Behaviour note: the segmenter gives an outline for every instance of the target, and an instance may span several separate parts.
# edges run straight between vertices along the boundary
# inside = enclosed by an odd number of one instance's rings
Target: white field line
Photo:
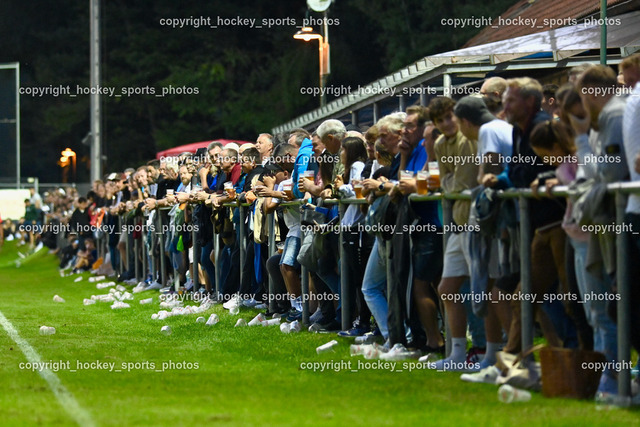
[[[60,404],[79,426],[95,426],[95,424],[86,410],[81,407],[75,398],[64,386],[56,374],[47,368],[37,371],[43,379],[47,382]],[[41,364],[41,357],[29,343],[18,334],[18,332],[9,320],[0,312],[0,324],[20,348],[27,359],[32,364],[36,363]]]

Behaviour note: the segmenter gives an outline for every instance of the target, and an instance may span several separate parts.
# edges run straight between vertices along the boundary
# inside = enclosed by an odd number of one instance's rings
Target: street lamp
[[[61,152],[62,157],[60,159],[59,163],[63,168],[69,165],[69,159],[71,159],[72,164],[73,178],[73,182],[75,182],[76,178],[76,154],[74,151],[67,147],[66,149]]]
[[[325,12],[324,27],[324,38],[322,34],[313,31],[312,27],[303,27],[292,37],[297,40],[302,40],[306,42],[313,40],[319,40],[319,72],[320,96],[321,106],[326,106],[326,98],[325,91],[323,89],[326,84],[327,77],[330,73],[330,62],[329,45],[328,26],[326,16]]]

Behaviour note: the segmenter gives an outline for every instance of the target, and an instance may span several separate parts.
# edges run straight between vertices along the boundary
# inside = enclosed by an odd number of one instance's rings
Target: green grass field
[[[265,425],[269,426],[330,425],[568,425],[639,425],[639,412],[621,409],[597,410],[594,403],[559,399],[546,399],[536,393],[528,403],[503,404],[498,401],[496,386],[463,383],[457,374],[403,369],[402,362],[397,362],[395,369],[364,369],[357,362],[375,362],[349,356],[349,342],[342,339],[335,353],[317,355],[315,348],[336,336],[305,333],[285,335],[277,326],[234,328],[237,317],[251,319],[258,311],[243,309],[238,316],[231,316],[219,304],[210,310],[219,314],[221,322],[211,328],[195,321],[197,315],[171,317],[165,320],[151,320],[151,314],[159,310],[157,290],[136,294],[129,309],[111,310],[109,302],[83,306],[82,299],[109,291],[98,289],[86,279],[76,284],[73,276],[61,278],[56,267],[57,258],[42,251],[16,268],[14,262],[18,257],[15,242],[7,242],[0,251],[0,311],[44,361],[59,362],[63,366],[55,374],[95,425],[157,425],[176,426],[199,425]],[[74,419],[59,402],[49,385],[38,373],[24,368],[27,358],[4,328],[0,328],[0,425],[75,425]],[[337,363],[351,368],[320,371],[306,370],[308,362]],[[55,326],[57,333],[51,336],[40,336],[40,325]],[[160,333],[162,325],[170,325],[174,333],[168,337]],[[100,368],[78,369],[79,362],[83,365],[100,362]],[[154,296],[154,304],[140,305],[138,300]],[[67,303],[55,303],[52,299],[55,294],[62,296]],[[104,368],[107,363],[114,363],[114,372]]]

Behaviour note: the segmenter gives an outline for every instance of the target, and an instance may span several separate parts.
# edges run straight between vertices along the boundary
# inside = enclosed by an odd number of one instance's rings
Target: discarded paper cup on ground
[[[301,331],[302,330],[302,326],[298,320],[296,320],[290,323],[290,332],[293,333],[297,333]]]
[[[83,299],[83,305],[88,306],[96,303],[96,301],[92,299],[85,299],[87,298]]]
[[[518,389],[507,384],[503,384],[498,390],[498,398],[501,402],[505,403],[520,402],[527,402],[531,400],[531,393],[526,390]]]
[[[229,311],[229,312],[231,315],[235,315],[239,314],[239,307],[232,307]]]
[[[140,304],[148,304],[152,303],[153,299],[152,297],[150,298],[140,300]]]
[[[201,316],[196,319],[197,324],[198,323],[205,323],[206,321],[205,317]]]
[[[316,348],[317,354],[320,354],[332,351],[334,351],[334,347],[338,345],[338,342],[335,340],[333,340],[329,342]]]
[[[83,278],[84,277],[81,276],[77,277],[75,280],[74,278],[74,282],[79,282],[83,280]]]
[[[368,349],[369,351],[372,346],[370,344],[366,344],[360,345],[356,344],[352,344],[351,346],[350,344],[350,354],[351,356],[364,355],[366,352]]]
[[[130,308],[130,305],[126,303],[120,301],[116,301],[111,305],[111,309],[117,309]]]
[[[261,322],[264,327],[268,326],[279,325],[281,321],[281,319],[279,318],[274,318],[276,319],[272,319],[266,320]]]
[[[210,315],[210,316],[206,323],[207,326],[211,326],[214,325],[219,322],[219,318],[217,314],[214,313]]]
[[[266,321],[264,314],[260,313],[254,317],[248,324],[248,326],[255,326],[260,324],[264,321]]]
[[[46,326],[41,326],[39,330],[40,335],[52,335],[56,333],[56,329],[54,327]]]
[[[281,332],[286,333],[286,334],[290,333],[291,329],[291,325],[290,324],[285,322],[285,323],[280,324],[280,328]]]
[[[63,298],[58,295],[54,295],[53,297],[53,301],[59,303],[64,303],[66,302]]]
[[[247,323],[245,319],[241,318],[239,319],[238,319],[235,325],[235,327],[240,327],[247,326]]]
[[[166,325],[161,328],[161,333],[162,333],[167,336],[170,335],[171,335],[172,331],[170,327]]]

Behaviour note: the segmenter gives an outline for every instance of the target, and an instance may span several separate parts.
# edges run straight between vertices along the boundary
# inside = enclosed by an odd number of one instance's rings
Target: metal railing
[[[619,233],[616,238],[617,251],[617,291],[620,297],[617,301],[618,360],[630,360],[630,279],[627,258],[625,237],[623,233]],[[518,199],[520,218],[520,270],[521,292],[528,295],[532,292],[531,271],[531,219],[529,213],[529,200],[535,196],[530,189],[510,189],[496,192],[499,198],[508,199]],[[412,194],[408,197],[411,202],[442,201],[444,223],[450,223],[452,218],[452,202],[456,200],[471,200],[471,192],[467,190],[456,194],[432,193],[425,195]],[[640,183],[610,183],[607,190],[615,196],[616,221],[621,224],[624,220],[627,193],[640,193]],[[521,298],[522,349],[529,348],[533,343],[533,303],[527,298]],[[224,203],[225,207],[237,209],[240,221],[239,239],[240,283],[243,279],[243,269],[246,257],[246,243],[245,222],[249,203]],[[158,208],[155,220],[160,242],[160,250],[159,263],[153,263],[155,270],[160,269],[161,284],[167,286],[164,222],[163,213],[170,208]],[[349,287],[354,285],[341,280],[341,285],[342,329],[348,329],[352,314]],[[303,309],[302,320],[305,325],[309,325],[309,274],[305,267],[301,265],[301,281]],[[217,296],[221,293],[220,241],[221,237],[213,226],[213,244],[215,255],[215,287]],[[147,245],[139,243],[136,238],[133,248],[137,279],[146,276],[148,268],[147,263],[143,261],[141,272],[138,265],[138,254],[147,259]],[[194,227],[192,237],[194,250],[192,279],[194,283],[194,291],[198,291],[199,285],[198,275],[200,259],[200,252],[197,243],[197,231]],[[631,369],[621,369],[618,373],[618,389],[620,396],[630,396]],[[266,215],[266,223],[268,227],[268,250],[269,258],[275,254],[275,216],[273,212]],[[339,200],[325,200],[325,205],[340,204],[340,222],[342,222],[346,208],[349,204],[367,204],[365,199],[348,198]],[[576,191],[566,186],[555,186],[549,195],[540,191],[539,197],[558,197],[577,196]],[[274,312],[274,302],[273,295],[275,291],[272,280],[265,274],[265,280],[269,280],[267,287],[269,294],[269,310]],[[343,227],[339,227],[339,258],[343,261]],[[294,200],[278,205],[284,207],[299,206],[307,202],[301,200]],[[391,282],[391,263],[387,262],[387,284]],[[126,238],[126,259],[130,260],[131,246]],[[340,262],[341,277],[346,277],[346,263]],[[449,233],[443,233],[445,246]],[[386,241],[387,248],[390,252],[391,242]],[[122,219],[120,215],[118,222],[121,231]],[[122,273],[124,260],[121,260],[120,269]],[[179,274],[174,269],[174,278]]]

